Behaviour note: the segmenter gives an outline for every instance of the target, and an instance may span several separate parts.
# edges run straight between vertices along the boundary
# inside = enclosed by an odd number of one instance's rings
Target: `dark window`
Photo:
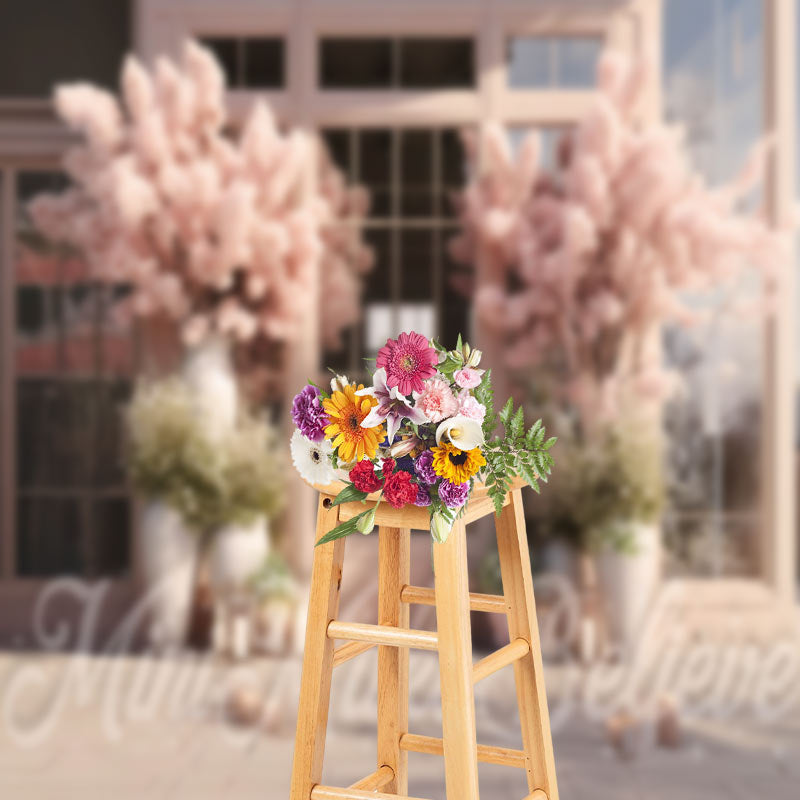
[[[222,67],[229,87],[236,89],[262,89],[283,88],[285,84],[285,43],[283,38],[277,37],[203,37],[199,40],[214,52]]]
[[[120,64],[125,54],[131,47],[131,3],[127,0],[26,0],[22,2],[0,1],[0,97],[50,97],[54,84],[71,81],[90,81],[109,88],[117,87]]]
[[[474,51],[473,40],[465,38],[415,38],[400,40],[400,86],[411,89],[460,88],[468,88],[475,85]]]
[[[382,37],[330,37],[321,40],[319,51],[319,84],[324,89],[421,89],[468,88],[475,86],[474,41],[468,38],[438,37],[422,37],[393,39]]]
[[[464,270],[450,262],[447,253],[448,242],[455,234],[450,197],[465,182],[464,159],[459,133],[452,129],[423,128],[367,129],[331,129],[323,133],[333,160],[347,173],[349,179],[366,187],[370,191],[372,214],[365,224],[364,235],[374,254],[374,268],[366,277],[362,301],[363,319],[354,328],[341,352],[325,354],[325,363],[332,364],[352,377],[364,374],[363,357],[372,357],[387,337],[409,329],[437,336],[446,344],[454,344],[459,332],[468,336],[468,300],[457,290],[456,281]]]
[[[16,284],[16,317],[14,349],[16,428],[16,573],[24,578],[73,573],[87,577],[124,573],[130,564],[130,507],[122,458],[122,408],[128,397],[135,362],[132,331],[119,321],[110,325],[113,300],[125,295],[126,287],[102,287],[92,280],[81,257],[40,236],[31,226],[25,210],[30,199],[42,191],[64,188],[63,175],[41,171],[26,171],[16,175],[17,221],[14,273]]]
[[[320,42],[319,83],[323,88],[336,89],[369,89],[388,88],[393,85],[393,40],[386,38],[326,38]]]

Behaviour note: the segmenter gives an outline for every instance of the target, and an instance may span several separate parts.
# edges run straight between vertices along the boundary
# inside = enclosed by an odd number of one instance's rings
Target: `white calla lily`
[[[440,423],[436,431],[436,441],[439,446],[444,439],[459,449],[464,451],[471,450],[484,444],[484,438],[481,424],[474,420],[462,415],[457,415]]]

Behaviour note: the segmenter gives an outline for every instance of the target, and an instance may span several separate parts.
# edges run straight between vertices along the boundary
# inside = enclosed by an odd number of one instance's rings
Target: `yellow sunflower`
[[[350,462],[362,459],[365,455],[372,460],[375,456],[378,445],[385,437],[383,424],[370,428],[361,428],[361,422],[366,418],[373,406],[377,405],[377,399],[371,396],[356,396],[355,392],[364,388],[362,384],[357,386],[350,384],[332,393],[331,397],[323,401],[323,406],[330,419],[330,423],[324,429],[325,437],[332,440],[332,446],[337,449],[340,462]]]
[[[461,450],[449,443],[445,443],[432,448],[433,458],[432,466],[435,473],[453,483],[464,483],[477,473],[486,463],[485,459],[478,447],[465,451]]]

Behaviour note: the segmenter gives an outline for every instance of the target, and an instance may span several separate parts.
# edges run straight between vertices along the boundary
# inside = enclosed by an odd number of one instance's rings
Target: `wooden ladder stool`
[[[428,509],[407,506],[397,511],[384,502],[377,503],[376,524],[379,528],[379,617],[377,626],[337,621],[345,537],[319,546],[315,549],[306,634],[290,800],[408,800],[408,751],[444,755],[447,800],[478,800],[478,761],[525,768],[529,793],[524,800],[559,800],[521,494],[520,481],[507,496],[496,529],[504,596],[469,593],[465,524],[495,512],[483,486],[476,485],[465,514],[457,521],[446,543],[433,545],[435,589],[410,586],[410,529],[429,530]],[[378,649],[377,770],[346,789],[321,785],[332,670],[376,645]],[[473,684],[509,664],[513,663],[524,750],[477,745]],[[408,654],[411,647],[439,652],[443,739],[408,732]],[[470,610],[507,614],[511,642],[473,665]],[[363,503],[331,504],[340,487],[333,486],[321,488],[315,539],[366,509]],[[413,603],[436,606],[437,632],[409,629],[409,605]],[[334,640],[346,641],[336,648]]]

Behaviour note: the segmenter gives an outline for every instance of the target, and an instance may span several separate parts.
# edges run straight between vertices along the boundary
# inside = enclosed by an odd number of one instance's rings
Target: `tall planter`
[[[622,648],[623,653],[630,654],[645,625],[659,586],[662,565],[660,527],[655,523],[629,523],[629,530],[631,547],[625,553],[608,548],[597,555],[597,573],[609,637],[612,643]]]
[[[141,565],[145,584],[149,618],[148,641],[156,649],[178,649],[185,644],[190,616],[199,537],[184,521],[180,513],[161,500],[153,499],[146,504],[142,514],[140,536]]]
[[[208,434],[213,438],[220,438],[235,425],[239,401],[238,385],[232,363],[230,342],[222,336],[210,336],[199,345],[188,350],[185,356],[182,370],[183,378],[192,391],[197,414],[202,419]]]

